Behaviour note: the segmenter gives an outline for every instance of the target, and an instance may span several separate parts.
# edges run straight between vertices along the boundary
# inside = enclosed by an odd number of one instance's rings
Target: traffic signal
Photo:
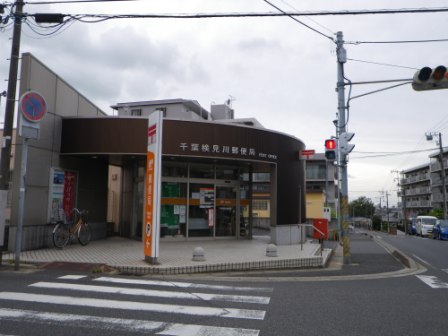
[[[429,67],[424,67],[420,70],[416,72],[413,78],[412,86],[414,90],[419,91],[440,89],[444,89],[448,88],[448,76],[447,67],[441,65],[433,69]]]
[[[341,133],[339,137],[339,145],[340,151],[342,155],[346,155],[348,154],[354,149],[355,145],[351,144],[349,144],[349,141],[353,138],[355,134],[354,133],[344,132],[345,133]]]
[[[325,140],[325,156],[327,160],[332,160],[332,161],[336,160],[336,155],[337,143],[335,139],[329,139]]]

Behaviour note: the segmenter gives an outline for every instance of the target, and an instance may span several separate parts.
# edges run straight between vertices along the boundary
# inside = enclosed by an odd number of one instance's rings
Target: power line
[[[376,65],[386,66],[400,68],[415,70],[421,70],[418,68],[411,67],[385,63],[377,62],[362,60],[347,58],[347,60],[349,60],[359,62]]]
[[[271,12],[267,13],[225,13],[203,14],[204,15],[209,15],[209,17],[235,17],[242,16],[240,17],[249,16],[285,16],[329,16],[333,15],[337,16],[358,15],[368,15],[409,14],[439,13],[448,12],[448,7],[416,8],[388,9],[366,10],[350,10],[328,11],[285,11],[281,9],[267,0],[262,0],[280,12],[276,13]],[[48,5],[55,4],[86,3],[124,2],[145,1],[143,0],[74,0],[72,1],[68,0],[66,1],[52,1],[30,2],[23,2],[27,5],[40,5],[44,4]],[[173,15],[177,16],[182,15],[187,18],[187,16],[193,14],[165,14],[168,15]]]
[[[326,30],[331,34],[335,35],[336,33],[327,27],[323,25],[315,20],[309,17],[306,18],[322,28]],[[297,9],[286,1],[284,0],[279,0],[293,10],[298,11]]]
[[[344,43],[357,45],[362,44],[396,44],[417,43],[433,43],[444,42],[448,42],[448,39],[426,39],[422,40],[405,40],[385,41],[347,41]]]
[[[122,2],[141,1],[145,1],[143,0],[75,0],[71,1],[51,1],[31,2],[24,2],[24,4],[29,5],[43,5],[62,4],[68,4],[75,3],[73,4],[80,3],[96,3],[103,2],[101,3],[108,2]]]
[[[436,148],[431,148],[433,149],[415,150],[410,151],[390,152],[352,152],[352,154],[358,153],[363,154],[374,154],[372,155],[361,156],[355,157],[350,157],[351,160],[360,159],[374,158],[383,157],[399,156],[400,155],[415,154],[427,152],[432,152],[438,149]]]
[[[269,1],[267,0],[262,0],[266,3],[280,12],[286,15],[298,23],[313,31],[318,34],[327,38],[333,41],[333,38],[310,26],[299,20],[293,16],[288,14],[280,8]]]

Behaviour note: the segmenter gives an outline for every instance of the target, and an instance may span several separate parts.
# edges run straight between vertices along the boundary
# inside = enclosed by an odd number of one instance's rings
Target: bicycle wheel
[[[88,244],[90,241],[91,236],[90,229],[87,223],[81,224],[78,230],[78,240],[80,244],[84,246]]]
[[[53,231],[53,242],[55,247],[59,248],[63,248],[68,242],[70,238],[70,233],[68,227],[65,225],[60,223],[55,226],[55,227]]]

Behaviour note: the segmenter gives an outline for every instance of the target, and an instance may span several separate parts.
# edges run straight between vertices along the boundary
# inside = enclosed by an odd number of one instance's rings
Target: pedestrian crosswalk
[[[100,277],[92,279],[76,275],[66,275],[51,281],[38,281],[31,284],[23,291],[0,291],[0,320],[33,322],[69,326],[82,324],[84,328],[109,328],[113,326],[115,330],[125,330],[129,332],[171,336],[220,335],[227,336],[258,336],[261,330],[252,328],[241,328],[241,321],[260,321],[264,320],[273,289],[268,287],[242,286],[229,286],[116,277]],[[215,321],[207,318],[214,318],[238,321],[233,328],[227,321],[224,328],[221,323],[199,324],[188,321]],[[80,308],[101,310],[101,317],[88,314],[71,313],[71,308],[78,313]],[[132,319],[125,312],[146,312],[149,319]],[[40,307],[57,307],[64,306],[64,310],[52,309],[45,311],[34,308],[36,304]],[[151,316],[159,316],[166,313],[167,321],[151,320]],[[25,308],[20,310],[14,305],[20,302]],[[184,319],[186,323],[176,323]],[[174,315],[176,324],[172,322]]]
[[[416,277],[429,286],[434,289],[448,289],[448,283],[442,281],[442,280],[435,276],[425,275],[417,275]]]

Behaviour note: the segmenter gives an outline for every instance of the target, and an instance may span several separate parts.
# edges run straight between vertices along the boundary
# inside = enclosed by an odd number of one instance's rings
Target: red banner
[[[67,220],[72,220],[72,210],[75,206],[76,188],[77,172],[65,171],[64,178],[63,204],[63,209]]]

